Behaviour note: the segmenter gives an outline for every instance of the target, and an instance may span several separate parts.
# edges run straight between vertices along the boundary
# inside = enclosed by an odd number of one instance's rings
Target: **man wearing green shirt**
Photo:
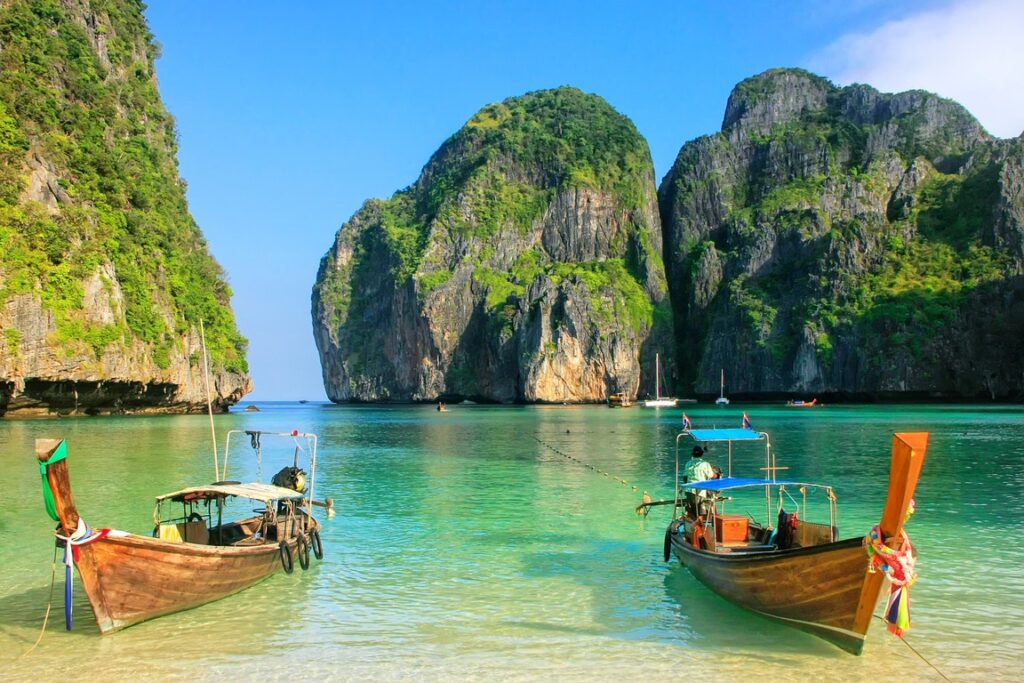
[[[691,459],[685,465],[683,483],[689,484],[718,478],[719,474],[711,464],[703,458],[705,451],[701,446],[694,446]],[[698,514],[706,514],[706,504],[707,492],[703,490],[696,490],[689,489],[686,496],[691,508],[691,512],[694,516]]]

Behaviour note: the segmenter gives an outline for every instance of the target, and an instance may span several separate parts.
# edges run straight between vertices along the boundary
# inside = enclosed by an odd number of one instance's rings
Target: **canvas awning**
[[[714,479],[690,483],[683,485],[684,489],[691,490],[722,491],[735,489],[770,485],[771,486],[808,486],[822,488],[830,488],[826,485],[803,482],[746,478],[727,477],[727,478]]]
[[[185,501],[209,498],[230,496],[241,497],[268,503],[275,500],[302,499],[304,495],[294,490],[273,485],[253,482],[249,483],[213,484],[204,486],[192,487],[166,494],[157,497],[157,503],[166,500]]]
[[[730,441],[753,441],[765,439],[767,435],[762,432],[758,432],[750,429],[734,428],[726,428],[724,429],[690,429],[687,433],[696,440],[701,442]]]

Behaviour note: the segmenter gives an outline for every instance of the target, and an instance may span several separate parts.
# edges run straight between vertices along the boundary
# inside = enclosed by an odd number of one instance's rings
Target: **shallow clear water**
[[[64,632],[59,573],[47,635],[34,653],[17,659],[37,639],[49,593],[53,544],[32,448],[36,437],[67,437],[77,506],[89,523],[145,533],[151,528],[154,495],[210,480],[209,424],[205,416],[95,418],[0,422],[0,467],[5,485],[0,510],[0,677],[11,680],[75,678],[204,680],[230,676],[403,679],[594,679],[651,680],[665,675],[727,680],[765,675],[777,680],[937,679],[934,671],[876,621],[862,657],[849,656],[827,643],[738,609],[698,585],[678,563],[662,563],[662,539],[670,508],[657,508],[644,520],[632,511],[646,488],[657,499],[671,494],[679,410],[609,410],[603,407],[515,407],[455,406],[442,415],[429,406],[389,408],[261,403],[262,412],[217,416],[218,433],[234,428],[313,431],[321,436],[316,492],[335,498],[339,514],[324,524],[325,559],[306,572],[283,573],[225,600],[100,637],[80,589],[76,594],[76,630]],[[695,426],[738,426],[745,408],[758,428],[770,432],[786,477],[832,482],[839,494],[841,536],[860,536],[877,521],[884,499],[892,431],[931,431],[931,443],[908,530],[919,551],[919,580],[913,591],[913,628],[906,638],[918,652],[955,680],[1019,679],[1024,658],[1024,502],[1024,411],[1019,407],[832,407],[798,410],[772,406],[687,407]],[[232,479],[255,474],[248,444],[232,453]],[[756,475],[762,453],[737,449],[734,473]],[[291,451],[273,451],[264,443],[265,474],[287,463]],[[558,453],[554,449],[609,473],[605,477]],[[725,451],[711,451],[713,461],[725,460]]]

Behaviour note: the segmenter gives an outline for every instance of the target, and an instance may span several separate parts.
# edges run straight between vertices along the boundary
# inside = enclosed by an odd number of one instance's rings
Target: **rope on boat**
[[[55,582],[57,548],[55,545],[51,569],[51,582],[49,595],[47,605],[44,616],[44,620],[38,637],[34,644],[25,652],[16,659],[20,659],[30,654],[41,642],[44,636],[48,622],[48,618],[52,607],[52,599]]]
[[[611,479],[624,486],[629,488],[633,491],[639,490],[635,484],[631,485],[628,480],[613,475],[593,465],[566,453],[535,435],[532,437],[539,443],[559,455],[580,465],[589,469],[595,473]],[[637,509],[638,514],[646,515],[649,510],[648,506],[651,502],[649,495],[645,489],[643,502],[640,507],[646,507],[642,513],[639,507]]]
[[[946,676],[942,671],[913,647],[907,640],[905,636],[899,639],[918,657],[927,664],[944,680],[950,683],[952,683],[951,679]],[[883,616],[875,614],[875,617],[888,624],[887,620]]]

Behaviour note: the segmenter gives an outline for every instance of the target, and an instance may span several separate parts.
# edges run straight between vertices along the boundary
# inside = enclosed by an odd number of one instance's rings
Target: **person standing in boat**
[[[721,474],[704,458],[705,450],[700,446],[694,446],[691,459],[685,464],[683,482],[689,484],[718,478]],[[687,490],[686,495],[691,514],[695,517],[699,514],[706,514],[706,506],[707,492],[703,490]]]

